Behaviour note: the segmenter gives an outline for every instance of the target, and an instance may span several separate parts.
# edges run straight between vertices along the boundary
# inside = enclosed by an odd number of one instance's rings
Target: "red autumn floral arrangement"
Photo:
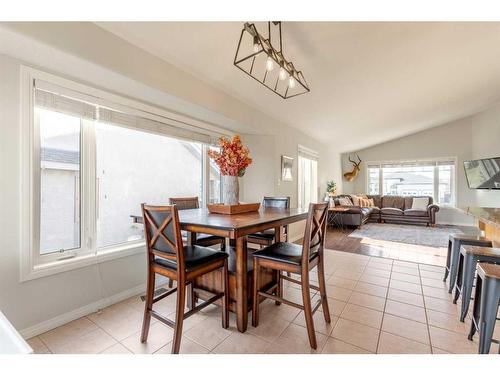
[[[222,175],[243,177],[246,169],[252,162],[252,160],[249,156],[249,149],[243,146],[239,135],[234,135],[231,141],[225,137],[219,137],[219,143],[220,151],[210,150],[208,152],[209,157],[213,159],[220,169]]]

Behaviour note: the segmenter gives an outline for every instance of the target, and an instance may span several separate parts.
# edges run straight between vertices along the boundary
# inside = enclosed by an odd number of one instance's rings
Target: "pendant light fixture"
[[[292,62],[286,60],[283,54],[282,47],[282,22],[268,22],[268,35],[267,39],[258,33],[256,26],[252,23],[245,23],[241,33],[234,61],[234,65],[247,74],[283,98],[286,99],[306,93],[310,91],[309,87],[301,71],[297,70]],[[279,49],[275,48],[272,43],[271,27],[277,27],[279,35]]]

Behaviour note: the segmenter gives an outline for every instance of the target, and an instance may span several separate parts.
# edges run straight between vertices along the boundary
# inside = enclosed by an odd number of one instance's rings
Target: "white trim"
[[[108,297],[103,298],[90,304],[57,316],[24,329],[20,331],[21,336],[26,339],[31,338],[68,323],[98,311],[104,308],[139,294],[145,292],[146,288],[146,284],[142,284],[135,287]]]
[[[32,269],[25,273],[21,273],[20,281],[23,282],[60,273],[88,266],[95,265],[113,260],[135,255],[146,254],[146,250],[144,245],[138,245],[136,244],[132,246],[128,245],[120,246],[116,246],[107,250],[100,249],[98,253],[89,253],[63,260],[58,260],[38,265],[34,265]]]

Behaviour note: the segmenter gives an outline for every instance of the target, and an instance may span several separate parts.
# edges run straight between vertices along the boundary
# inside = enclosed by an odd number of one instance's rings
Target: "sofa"
[[[436,213],[439,211],[439,206],[433,203],[433,198],[429,196],[418,198],[428,198],[429,203],[426,209],[412,209],[414,196],[372,195],[367,195],[367,199],[373,199],[374,207],[363,207],[351,205],[340,205],[339,198],[347,198],[352,204],[353,202],[351,195],[340,195],[334,198],[335,206],[347,208],[347,211],[341,212],[343,225],[360,227],[367,222],[393,223],[408,224],[424,224],[434,226]]]

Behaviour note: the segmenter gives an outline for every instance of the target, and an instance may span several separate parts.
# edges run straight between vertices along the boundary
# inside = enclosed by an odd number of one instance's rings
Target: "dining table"
[[[241,332],[246,332],[248,321],[248,313],[252,305],[252,259],[248,251],[246,236],[251,234],[270,229],[274,229],[275,235],[275,241],[280,242],[285,241],[283,228],[287,225],[305,220],[308,213],[306,209],[294,208],[287,209],[269,208],[261,207],[258,211],[228,215],[211,213],[206,208],[178,210],[180,229],[188,232],[187,242],[190,246],[195,244],[197,234],[201,233],[219,236],[226,238],[226,250],[229,254],[230,309],[236,313],[236,319],[237,329]],[[197,297],[203,298],[203,289],[212,292],[218,288],[218,278],[213,276],[202,276],[195,281]],[[267,289],[276,285],[277,279],[276,275],[268,272],[260,278]],[[142,216],[130,215],[135,223],[142,223]]]

